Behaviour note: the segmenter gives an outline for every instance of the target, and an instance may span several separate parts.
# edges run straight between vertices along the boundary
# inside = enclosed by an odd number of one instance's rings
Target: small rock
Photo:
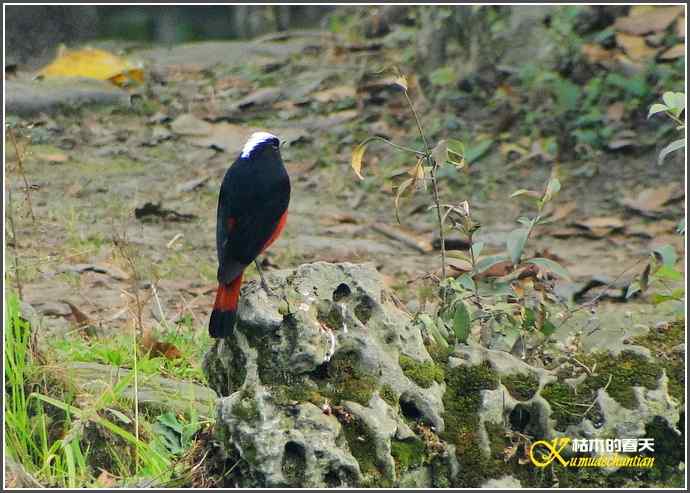
[[[500,478],[491,479],[482,484],[480,488],[487,488],[503,490],[519,488],[522,488],[522,485],[519,480],[511,475],[507,475]]]

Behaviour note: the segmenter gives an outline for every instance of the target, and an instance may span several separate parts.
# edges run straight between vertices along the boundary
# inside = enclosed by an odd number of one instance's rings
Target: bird
[[[266,293],[271,293],[256,258],[278,239],[286,224],[291,189],[289,176],[281,157],[279,138],[270,132],[253,132],[244,145],[239,156],[227,170],[221,183],[217,211],[216,244],[219,267],[217,272],[218,288],[209,323],[209,335],[213,338],[227,338],[233,334],[237,313],[237,308],[244,271],[254,261],[261,278],[261,284]]]

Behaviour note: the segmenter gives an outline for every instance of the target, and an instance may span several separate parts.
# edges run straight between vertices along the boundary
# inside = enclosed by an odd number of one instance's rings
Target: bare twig
[[[581,414],[584,418],[594,406],[598,400],[595,398],[584,413]],[[609,374],[609,378],[607,383],[603,388],[604,391],[606,391],[610,384],[612,380],[612,374]]]
[[[385,236],[397,241],[423,254],[430,252],[433,249],[429,243],[395,229],[383,223],[374,223],[371,228]]]
[[[153,293],[154,297],[155,300],[160,313],[161,318],[164,326],[167,327],[168,325],[167,319],[166,319],[164,311],[159,298],[155,283],[151,283],[151,289]]]
[[[8,216],[8,220],[12,234],[12,240],[13,258],[15,281],[19,299],[23,299],[22,286],[20,275],[19,261],[18,258],[17,237],[13,213],[13,207],[11,187],[9,185],[7,194],[8,198],[8,208],[7,212]]]
[[[11,126],[6,126],[9,135],[14,147],[17,160],[17,166],[21,176],[24,182],[26,198],[29,208],[30,215],[34,224],[35,222],[35,218],[32,205],[31,196],[31,189],[25,174],[23,164],[22,156],[19,150],[14,132]]]
[[[593,372],[592,371],[591,369],[574,357],[570,357],[570,359],[583,368],[587,373],[587,374],[591,376]]]
[[[426,154],[424,157],[431,169],[430,173],[432,185],[432,195],[436,208],[441,246],[441,251],[442,269],[441,267],[442,280],[446,280],[446,260],[444,227],[442,218],[440,201],[438,188],[437,173],[439,165],[431,156],[432,151],[430,147],[422,126],[421,121],[418,115],[406,88],[404,88],[404,94],[407,102],[414,116],[417,127],[426,149]],[[446,293],[444,289],[443,294],[444,305],[446,300]]]
[[[559,330],[576,312],[594,305],[607,293],[610,288],[628,272],[639,265],[641,263],[646,260],[647,257],[640,259],[633,264],[624,269],[619,275],[610,282],[606,284],[604,290],[591,300],[573,308],[568,308],[566,314],[558,327]]]

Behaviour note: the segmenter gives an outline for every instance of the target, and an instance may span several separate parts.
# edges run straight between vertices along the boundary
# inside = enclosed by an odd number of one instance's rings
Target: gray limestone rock
[[[508,352],[475,345],[458,344],[446,350],[433,341],[426,325],[410,318],[384,289],[380,276],[371,265],[316,263],[302,265],[294,270],[268,273],[267,279],[273,293],[269,295],[254,281],[244,286],[239,304],[238,324],[232,337],[217,342],[207,355],[204,366],[211,386],[221,395],[215,430],[228,455],[243,459],[243,473],[234,479],[238,486],[283,487],[349,487],[366,486],[427,487],[472,486],[497,487],[544,486],[524,483],[525,452],[510,454],[512,440],[550,440],[556,438],[643,438],[656,430],[681,447],[683,437],[678,425],[683,407],[670,393],[677,395],[678,377],[675,366],[660,367],[653,353],[629,343],[625,350],[597,356],[599,364],[586,369],[567,358],[564,346],[554,357],[552,369],[539,368]]]

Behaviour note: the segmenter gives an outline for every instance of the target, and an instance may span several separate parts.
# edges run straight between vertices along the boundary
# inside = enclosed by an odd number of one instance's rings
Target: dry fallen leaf
[[[575,236],[579,236],[582,234],[582,230],[580,228],[570,227],[561,227],[553,229],[548,229],[547,231],[549,235],[558,238],[567,238]]]
[[[575,222],[575,224],[589,229],[596,228],[620,228],[624,226],[624,222],[620,218],[612,216],[603,216],[599,217],[594,217],[584,220]]]
[[[638,236],[646,238],[654,238],[663,234],[674,233],[677,225],[677,221],[671,220],[661,220],[657,219],[646,223],[639,223],[627,226],[626,231],[629,236]]]
[[[643,61],[654,57],[658,51],[657,49],[649,47],[646,43],[644,37],[623,33],[616,33],[616,41],[619,46],[622,47],[630,58],[635,61]]]
[[[588,234],[597,238],[600,238],[609,235],[610,233],[623,228],[625,224],[619,217],[609,216],[603,216],[599,217],[594,217],[573,223],[581,228],[586,229]]]
[[[608,149],[615,150],[627,147],[639,145],[639,140],[636,133],[631,130],[621,130],[611,137],[608,143],[606,144]]]
[[[62,153],[48,153],[44,154],[42,153],[35,155],[36,159],[47,162],[52,163],[61,163],[65,162],[69,159],[68,156]]]
[[[660,55],[660,59],[665,60],[671,60],[679,58],[685,56],[685,47],[682,43],[674,46],[669,49]]]
[[[447,265],[460,273],[472,272],[472,267],[471,263],[465,260],[453,258],[451,257],[447,257],[446,260]]]
[[[140,65],[103,50],[91,48],[85,48],[77,50],[69,50],[61,47],[55,60],[40,71],[38,75],[48,78],[71,77],[83,77],[100,80],[107,80],[119,86],[123,86],[131,82],[144,83],[144,73]]]
[[[252,133],[259,131],[268,131],[277,135],[282,142],[291,143],[305,137],[307,133],[304,129],[297,127],[286,128],[275,130],[249,127],[223,122],[212,124],[196,119],[190,115],[183,123],[178,125],[180,131],[176,131],[175,122],[170,127],[177,133],[184,135],[191,144],[200,147],[206,147],[224,151],[233,155],[240,152],[244,144]]]
[[[549,221],[553,222],[561,220],[569,216],[577,209],[577,205],[576,201],[570,201],[562,204],[555,208],[552,213],[548,217]]]
[[[210,134],[213,128],[213,125],[190,114],[182,114],[173,121],[170,126],[172,131],[177,134],[181,135],[202,136]]]
[[[513,268],[513,263],[509,260],[505,261],[499,262],[493,265],[488,269],[480,273],[478,277],[482,278],[487,277],[502,277],[512,272]]]
[[[656,8],[652,5],[635,5],[631,7],[630,8],[628,15],[633,17],[644,14],[648,13],[654,10]]]
[[[664,205],[672,198],[678,187],[674,184],[654,188],[646,189],[641,192],[635,197],[627,197],[621,200],[622,204],[644,215],[650,215],[655,216],[664,209]]]
[[[116,477],[111,475],[108,471],[101,469],[101,472],[96,480],[97,485],[102,488],[110,489],[116,487]]]
[[[361,173],[363,156],[366,150],[366,143],[362,143],[356,147],[352,153],[351,162],[351,166],[353,170],[359,179],[362,180],[364,179]]]
[[[245,109],[251,106],[260,106],[269,105],[279,100],[282,94],[281,88],[269,87],[267,88],[263,88],[251,93],[235,103],[232,108],[238,110]]]
[[[68,305],[71,311],[75,321],[79,327],[85,326],[90,324],[91,322],[90,318],[85,314],[76,306],[70,302],[65,300],[64,303]]]
[[[343,85],[329,89],[313,93],[312,96],[315,100],[321,103],[326,103],[335,102],[349,98],[354,98],[356,95],[355,87]]]
[[[434,250],[430,241],[424,237],[419,235],[414,231],[408,228],[397,226],[393,226],[383,223],[376,223],[372,225],[372,229],[382,234],[387,237],[397,241],[416,250],[421,253],[428,253]]]
[[[584,43],[581,49],[582,53],[585,57],[590,63],[597,63],[610,62],[614,60],[615,56],[615,51],[606,49],[597,44]]]
[[[623,102],[616,102],[607,107],[607,119],[612,122],[621,120],[624,114],[625,106]]]
[[[665,30],[683,11],[683,6],[675,6],[671,7],[656,7],[652,9],[640,10],[631,9],[630,14],[626,17],[619,18],[615,21],[614,26],[617,30],[637,35],[640,35],[652,32],[660,32]]]
[[[156,340],[150,329],[145,329],[141,342],[142,347],[149,352],[152,357],[161,356],[165,357],[167,359],[173,360],[182,357],[181,351],[173,344]]]

